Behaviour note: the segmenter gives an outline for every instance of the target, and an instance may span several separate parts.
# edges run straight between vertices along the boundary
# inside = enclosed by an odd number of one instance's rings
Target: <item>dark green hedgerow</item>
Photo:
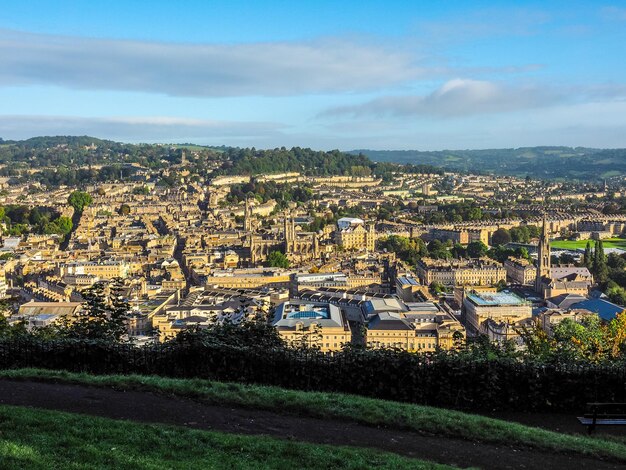
[[[540,364],[503,356],[479,357],[454,354],[418,355],[394,351],[350,349],[330,356],[313,350],[296,350],[268,347],[242,347],[227,343],[177,342],[140,347],[103,341],[45,340],[26,338],[0,340],[0,369],[33,367],[99,374],[136,374],[262,384],[302,390],[337,392],[450,408],[478,410],[508,409],[525,410],[564,410],[580,412],[589,401],[626,402],[626,373],[621,365]]]

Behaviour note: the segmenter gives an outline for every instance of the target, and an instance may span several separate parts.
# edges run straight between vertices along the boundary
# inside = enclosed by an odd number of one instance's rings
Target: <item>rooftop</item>
[[[467,295],[467,298],[476,305],[481,306],[495,306],[510,305],[508,306],[523,305],[526,303],[523,299],[510,292],[502,291],[503,292],[491,293],[479,293],[473,292]]]
[[[304,304],[298,305],[288,304],[284,311],[284,318],[291,319],[326,319],[330,318],[329,308],[327,306],[323,306],[310,304]]]
[[[415,279],[411,277],[406,277],[402,276],[404,277],[398,277],[397,280],[401,285],[420,285],[418,281]]]
[[[276,309],[273,324],[280,329],[294,329],[299,322],[308,327],[311,323],[316,323],[324,327],[329,327],[342,328],[347,330],[348,326],[340,309],[336,306],[331,304],[295,301],[281,303]]]

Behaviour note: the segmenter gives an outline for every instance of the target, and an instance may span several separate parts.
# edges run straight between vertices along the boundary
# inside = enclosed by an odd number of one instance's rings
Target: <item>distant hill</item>
[[[525,147],[514,149],[458,150],[428,151],[409,150],[405,151],[360,149],[348,152],[354,154],[363,154],[378,162],[391,162],[405,164],[425,164],[438,166],[451,171],[488,173],[545,179],[594,180],[599,180],[617,176],[626,175],[626,149],[597,149],[578,147]]]
[[[95,145],[99,146],[106,145],[112,145],[116,144],[115,142],[88,136],[39,136],[19,141],[11,140],[4,140],[0,138],[0,144],[7,145],[19,145],[31,149],[38,149],[54,147],[59,145],[74,146],[84,146]]]

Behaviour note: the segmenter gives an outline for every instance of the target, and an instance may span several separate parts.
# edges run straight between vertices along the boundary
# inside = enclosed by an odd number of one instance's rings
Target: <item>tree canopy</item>
[[[77,190],[71,193],[68,198],[68,203],[74,208],[76,212],[81,213],[86,206],[90,205],[93,201],[91,195],[86,192]]]
[[[267,260],[268,266],[273,267],[288,268],[290,264],[288,259],[286,255],[279,251],[274,251],[269,254]]]

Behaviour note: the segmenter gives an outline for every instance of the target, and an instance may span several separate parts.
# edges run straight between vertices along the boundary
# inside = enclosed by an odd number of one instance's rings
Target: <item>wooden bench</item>
[[[579,422],[586,426],[589,434],[593,432],[598,425],[626,425],[626,403],[587,403],[587,411],[582,417],[578,417]]]

